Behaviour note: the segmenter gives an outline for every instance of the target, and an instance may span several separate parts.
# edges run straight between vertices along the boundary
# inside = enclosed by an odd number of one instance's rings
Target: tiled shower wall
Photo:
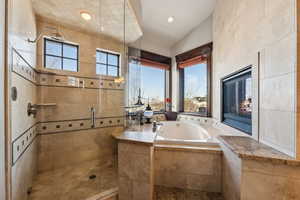
[[[124,84],[115,82],[113,77],[96,76],[96,49],[99,48],[120,53],[121,55],[121,71],[124,76],[126,71],[124,68],[124,45],[120,42],[116,41],[111,38],[92,34],[69,26],[60,25],[55,22],[39,17],[37,23],[38,32],[45,31],[43,35],[49,35],[44,27],[57,27],[67,41],[79,44],[79,72],[71,72],[55,70],[48,70],[43,67],[43,54],[44,44],[42,39],[38,42],[37,51],[37,68],[44,71],[46,70],[51,73],[41,73],[39,77],[38,98],[38,102],[42,104],[53,103],[57,106],[41,107],[38,113],[39,124],[40,142],[38,150],[38,171],[43,172],[49,170],[53,170],[69,166],[73,166],[79,163],[98,160],[100,165],[114,165],[115,145],[110,133],[122,131],[124,113],[123,109],[124,99]],[[95,128],[91,129],[91,107],[95,107],[96,115]],[[70,81],[78,83],[75,87],[70,85]]]
[[[11,100],[11,115],[12,177],[12,192],[13,200],[25,200],[36,173],[63,168],[67,166],[73,166],[79,163],[91,161],[96,162],[100,165],[114,165],[115,143],[110,134],[123,131],[123,118],[124,84],[116,83],[112,77],[101,77],[96,75],[95,60],[96,48],[100,48],[121,53],[123,59],[124,44],[107,37],[103,37],[53,23],[41,18],[37,19],[33,12],[30,0],[12,0],[9,6],[9,50],[9,65],[11,70],[10,87],[17,87],[17,100]],[[42,65],[43,39],[37,45],[26,42],[28,38],[34,39],[38,32],[42,31],[45,26],[59,26],[59,30],[64,34],[66,40],[80,44],[79,71],[75,73],[63,71],[46,71]],[[56,106],[38,107],[37,117],[27,116],[27,103],[35,104],[54,103]],[[95,128],[91,128],[91,107],[96,108],[96,121]],[[70,80],[78,83],[75,87],[68,84]],[[122,65],[121,70],[123,74],[127,71]]]
[[[295,105],[296,91],[296,67],[296,0],[223,0],[217,2],[213,17],[214,64],[213,69],[213,117],[220,120],[221,103],[219,98],[220,94],[220,79],[225,76],[249,65],[253,65],[253,77],[254,81],[253,100],[254,107],[253,114],[254,135],[256,139],[292,156],[296,154],[295,144],[296,140],[295,135],[296,103]],[[260,84],[260,93],[258,97],[258,81]],[[257,107],[259,103],[259,114]],[[258,55],[260,52],[260,61]]]
[[[34,38],[36,34],[36,27],[35,18],[30,0],[15,0],[9,1],[8,8],[8,20],[9,28],[8,32],[9,36],[9,54],[8,61],[10,72],[10,87],[17,87],[17,98],[15,101],[11,101],[9,106],[10,112],[10,129],[11,135],[12,157],[11,161],[12,167],[12,200],[22,200],[26,199],[27,191],[32,184],[33,179],[36,173],[37,159],[37,146],[38,142],[37,137],[37,119],[27,115],[27,105],[29,102],[33,103],[37,103],[37,88],[36,84],[28,79],[30,73],[28,70],[26,76],[21,75],[18,69],[26,68],[30,67],[34,68],[36,64],[36,46],[27,42],[27,38]],[[21,60],[20,54],[25,58]]]

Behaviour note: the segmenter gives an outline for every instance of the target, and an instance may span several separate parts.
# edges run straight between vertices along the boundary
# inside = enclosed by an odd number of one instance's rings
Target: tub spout
[[[154,121],[153,122],[153,128],[152,128],[154,133],[155,131],[156,133],[157,127],[158,125],[162,125],[164,124]]]

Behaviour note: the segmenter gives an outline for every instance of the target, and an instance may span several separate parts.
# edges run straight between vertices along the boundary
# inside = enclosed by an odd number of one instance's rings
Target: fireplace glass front
[[[252,87],[251,68],[248,67],[247,69],[240,71],[229,76],[223,79],[222,80],[222,122],[230,126],[240,130],[244,132],[249,135],[252,135]]]

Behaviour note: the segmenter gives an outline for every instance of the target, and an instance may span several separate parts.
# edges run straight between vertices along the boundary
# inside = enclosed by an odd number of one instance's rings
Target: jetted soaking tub
[[[209,133],[206,128],[203,127],[199,124],[191,123],[192,122],[178,121],[168,121],[166,122],[162,122],[157,131],[157,134],[155,140],[155,144],[162,145],[172,145],[195,146],[201,146],[218,147],[219,145],[217,140],[211,135]]]

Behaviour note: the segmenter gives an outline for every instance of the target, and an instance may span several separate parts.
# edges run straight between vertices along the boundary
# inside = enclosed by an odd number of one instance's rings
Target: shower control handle
[[[94,128],[95,128],[95,111],[96,111],[94,107],[91,107],[91,120],[92,124],[91,127]]]

